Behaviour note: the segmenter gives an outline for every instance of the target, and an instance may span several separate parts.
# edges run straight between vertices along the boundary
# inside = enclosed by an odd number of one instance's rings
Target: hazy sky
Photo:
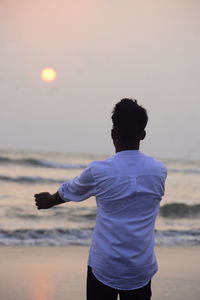
[[[149,121],[146,140],[142,144],[142,151],[163,158],[183,158],[200,159],[200,132],[199,127],[200,101],[200,0],[194,0],[60,0],[0,0],[0,7],[0,128],[0,148],[68,151],[111,154],[113,150],[110,135],[111,122],[110,117],[114,104],[125,96],[135,98],[149,111]],[[40,71],[47,66],[54,68],[57,73],[57,80],[52,83],[44,83],[40,78]]]

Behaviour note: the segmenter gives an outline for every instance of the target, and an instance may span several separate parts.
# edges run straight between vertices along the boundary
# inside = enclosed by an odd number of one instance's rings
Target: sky
[[[55,0],[0,0],[0,9],[0,149],[40,150],[105,154],[114,153],[110,136],[111,122],[111,112],[116,102],[125,97],[135,99],[147,109],[149,117],[146,139],[141,144],[141,151],[160,158],[200,159],[200,133],[199,126],[200,96],[200,17],[200,0]],[[40,79],[40,71],[46,67],[52,67],[58,75],[54,82],[48,84]]]

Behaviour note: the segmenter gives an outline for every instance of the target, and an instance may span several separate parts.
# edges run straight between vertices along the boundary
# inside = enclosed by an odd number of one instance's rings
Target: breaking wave
[[[184,168],[186,169],[178,168],[168,168],[168,172],[177,173],[181,173],[196,174],[200,174],[200,169],[190,168]]]
[[[189,246],[190,245],[200,245],[200,230],[184,230],[180,231],[176,230],[159,230],[161,231],[156,231],[155,239],[156,241],[156,245],[171,246],[180,245],[184,246],[185,245]]]
[[[21,245],[30,246],[55,246],[82,245],[89,246],[90,244],[92,233],[93,228],[79,229],[69,229],[58,228],[54,229],[50,229],[46,230],[42,229],[35,230],[29,229],[5,230],[0,230],[0,246],[17,246]],[[156,245],[170,245],[168,246],[177,245],[200,245],[200,230],[177,231],[173,230],[168,230],[164,231],[156,231],[155,238],[156,236]]]
[[[160,209],[160,213],[159,211],[160,216],[167,218],[191,218],[200,216],[200,204],[190,205],[188,205],[184,203],[172,203],[164,205]]]
[[[46,160],[33,158],[11,158],[7,156],[0,156],[0,164],[11,164],[28,166],[37,167],[51,168],[60,169],[82,169],[86,168],[87,164],[70,163],[66,163],[54,162]],[[195,168],[172,168],[168,167],[168,172],[177,173],[179,173],[200,174],[200,170],[197,165],[197,167]]]
[[[92,230],[91,228],[85,229],[67,229],[57,228],[55,229],[40,229],[36,230],[28,229],[6,230],[0,230],[0,245],[17,245],[38,246],[56,246],[79,245],[89,245],[91,238]]]
[[[60,184],[67,180],[65,179],[60,179],[48,178],[37,176],[20,176],[14,177],[2,175],[0,175],[0,181],[15,182],[20,183],[24,184],[23,183],[27,184],[30,183],[30,184],[37,183],[43,184],[44,183],[53,183]]]
[[[31,158],[15,159],[10,158],[8,157],[0,156],[0,164],[13,164],[30,166],[35,167],[55,168],[58,169],[83,169],[87,166],[83,164],[67,164],[55,162],[51,162],[49,161]]]

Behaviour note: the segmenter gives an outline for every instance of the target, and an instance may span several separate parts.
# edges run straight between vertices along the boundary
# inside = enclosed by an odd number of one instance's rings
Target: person
[[[154,251],[154,241],[155,221],[158,213],[160,201],[164,193],[164,188],[167,171],[163,163],[139,151],[140,141],[144,139],[146,134],[145,129],[148,119],[147,111],[134,100],[125,98],[116,104],[112,113],[112,126],[111,134],[116,153],[112,156],[102,161],[92,161],[80,175],[63,183],[54,195],[47,192],[36,194],[35,201],[38,209],[47,209],[55,205],[71,201],[80,202],[92,196],[96,196],[97,211],[95,228],[93,232],[88,261],[87,282],[87,300],[116,300],[119,294],[120,300],[151,300],[151,280],[157,269],[157,263]]]

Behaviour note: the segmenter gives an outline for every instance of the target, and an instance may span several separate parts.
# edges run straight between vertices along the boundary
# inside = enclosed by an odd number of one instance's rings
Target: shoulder
[[[107,165],[111,165],[109,164],[112,163],[113,159],[114,159],[115,155],[108,157],[103,160],[95,160],[91,162],[88,166],[92,168],[99,167]]]
[[[91,162],[88,166],[88,167],[93,175],[94,174],[100,173],[105,171],[109,171],[107,170],[112,169],[112,164],[114,157],[115,156],[110,156],[112,157],[109,157],[104,160],[96,160]]]
[[[151,156],[149,156],[145,154],[142,153],[142,155],[147,166],[153,170],[157,172],[166,173],[167,173],[167,169],[164,163],[161,161]]]

